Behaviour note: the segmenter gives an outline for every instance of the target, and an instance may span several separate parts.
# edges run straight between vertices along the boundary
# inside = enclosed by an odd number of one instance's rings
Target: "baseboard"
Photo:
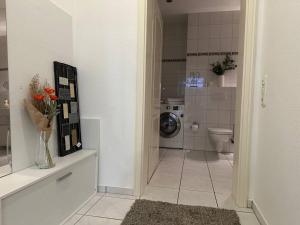
[[[123,188],[116,187],[102,186],[98,186],[98,192],[108,193],[115,194],[130,195],[134,195],[134,191],[133,189]]]
[[[258,220],[261,225],[269,225],[269,224],[266,219],[263,215],[262,212],[258,206],[255,202],[256,201],[252,201],[252,207],[253,211],[256,216]]]

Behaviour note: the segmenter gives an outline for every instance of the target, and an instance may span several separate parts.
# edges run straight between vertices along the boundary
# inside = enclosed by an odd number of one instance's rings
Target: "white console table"
[[[7,176],[0,179],[0,225],[59,225],[86,202],[96,191],[97,163],[97,153],[93,150],[83,150],[59,159],[56,163],[56,167],[48,170],[41,170],[35,167],[28,168],[24,170]]]

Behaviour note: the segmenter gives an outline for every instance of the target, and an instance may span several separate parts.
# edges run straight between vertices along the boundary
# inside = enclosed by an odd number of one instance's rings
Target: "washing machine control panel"
[[[166,106],[167,111],[168,110],[177,111],[182,111],[183,109],[183,107],[181,106],[175,105],[177,106]]]

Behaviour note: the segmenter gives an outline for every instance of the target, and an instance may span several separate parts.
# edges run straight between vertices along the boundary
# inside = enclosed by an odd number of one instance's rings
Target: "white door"
[[[161,87],[162,54],[163,32],[163,26],[160,11],[157,4],[155,2],[154,7],[153,30],[153,49],[152,70],[151,68],[152,74],[152,78],[151,87],[152,91],[151,98],[151,131],[152,131],[151,140],[149,148],[148,176],[148,182],[149,182],[159,162],[159,147],[160,125],[160,109]]]

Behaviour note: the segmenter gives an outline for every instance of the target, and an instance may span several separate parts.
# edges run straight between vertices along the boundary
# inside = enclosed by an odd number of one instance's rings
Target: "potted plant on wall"
[[[41,169],[46,169],[54,167],[55,165],[53,158],[54,153],[49,147],[49,141],[51,137],[53,124],[53,120],[58,113],[57,108],[57,102],[58,98],[55,94],[55,90],[46,82],[42,85],[40,82],[38,74],[32,78],[30,86],[31,101],[24,100],[26,108],[29,114],[31,119],[36,126],[39,133],[39,146],[37,150],[36,159],[36,165]]]
[[[226,72],[226,71],[230,70],[234,70],[237,66],[235,63],[235,62],[229,54],[228,53],[222,63],[218,61],[216,63],[212,63],[211,65],[212,67],[211,71],[218,76],[219,86],[221,86],[222,87],[224,83],[224,76]]]

